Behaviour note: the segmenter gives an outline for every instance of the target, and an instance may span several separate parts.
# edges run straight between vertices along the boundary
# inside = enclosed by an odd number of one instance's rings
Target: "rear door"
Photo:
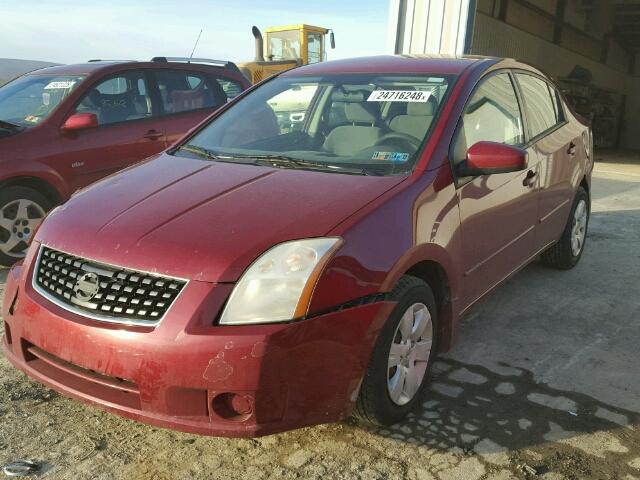
[[[228,101],[238,95],[244,88],[239,82],[223,77],[201,72],[167,68],[154,70],[153,75],[158,89],[161,102],[162,125],[165,132],[167,145],[171,145],[180,138],[190,129],[195,126]]]
[[[580,169],[576,155],[580,141],[579,132],[575,131],[565,120],[564,108],[555,88],[544,79],[531,73],[516,72],[515,77],[520,88],[530,137],[530,148],[540,160],[539,166],[540,188],[538,218],[538,227],[536,232],[535,249],[540,250],[558,239],[561,235],[567,220],[573,198],[572,175]]]
[[[74,190],[80,188],[105,176],[165,149],[164,134],[155,115],[158,107],[152,101],[149,79],[143,70],[130,70],[102,78],[89,88],[75,108],[74,113],[94,113],[98,119],[99,127],[74,132],[60,133],[57,164],[66,172]]]
[[[457,179],[462,234],[463,302],[466,308],[490,289],[531,258],[533,252],[535,229],[537,217],[537,183],[538,167],[536,155],[529,155],[528,168],[520,172],[504,173]],[[480,141],[489,141],[523,147],[526,141],[522,110],[511,73],[501,70],[482,79],[468,103],[458,126],[451,154],[454,166],[465,161],[468,148]]]

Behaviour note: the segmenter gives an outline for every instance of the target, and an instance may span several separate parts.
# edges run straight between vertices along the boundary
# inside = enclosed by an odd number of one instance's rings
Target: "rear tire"
[[[401,420],[421,402],[428,384],[430,367],[437,348],[437,336],[438,328],[436,303],[431,289],[424,281],[412,276],[405,275],[401,278],[391,294],[392,299],[398,302],[381,331],[374,347],[353,413],[354,417],[365,423],[376,426],[390,425]]]
[[[579,261],[583,252],[587,233],[588,223],[590,215],[590,199],[585,189],[580,186],[577,191],[574,200],[563,234],[559,241],[544,252],[541,257],[544,264],[551,267],[565,270],[573,268]]]
[[[24,257],[30,239],[35,229],[52,207],[51,201],[45,196],[31,188],[19,186],[10,186],[0,189],[0,265],[10,266]]]

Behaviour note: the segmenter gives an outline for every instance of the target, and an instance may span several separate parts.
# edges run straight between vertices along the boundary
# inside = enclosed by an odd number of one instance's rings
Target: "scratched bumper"
[[[332,313],[296,323],[253,326],[212,326],[213,320],[232,286],[191,281],[159,326],[153,329],[116,326],[93,321],[61,309],[36,293],[27,281],[32,275],[18,266],[8,276],[3,307],[6,333],[2,349],[12,364],[36,380],[68,396],[142,422],[194,433],[224,436],[257,436],[309,425],[336,421],[350,414],[377,333],[393,304],[375,303]],[[245,415],[228,416],[216,404],[228,394],[239,395],[249,408]]]

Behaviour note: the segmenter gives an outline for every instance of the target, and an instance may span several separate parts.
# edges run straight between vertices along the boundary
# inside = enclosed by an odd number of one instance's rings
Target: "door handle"
[[[163,133],[153,129],[147,132],[147,133],[143,135],[143,137],[152,140],[156,140],[163,136],[164,135]]]
[[[522,182],[523,186],[531,187],[535,184],[535,180],[537,175],[537,172],[533,170],[529,170],[526,175]]]
[[[576,144],[572,141],[571,141],[568,148],[567,153],[571,156],[575,155],[576,153]]]

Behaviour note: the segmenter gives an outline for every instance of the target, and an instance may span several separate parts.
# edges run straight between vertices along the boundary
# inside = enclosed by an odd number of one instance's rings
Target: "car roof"
[[[220,61],[216,64],[203,62],[194,61],[190,63],[183,61],[171,61],[171,58],[159,57],[155,57],[153,61],[117,60],[93,60],[83,63],[46,67],[29,72],[28,75],[89,75],[96,72],[107,71],[115,71],[128,68],[157,68],[161,69],[166,68],[194,68],[198,69],[209,68],[234,71],[238,69],[232,62]]]
[[[387,74],[410,73],[449,74],[459,74],[471,65],[484,61],[488,66],[498,63],[501,59],[492,57],[472,56],[417,55],[382,55],[344,59],[318,63],[297,68],[288,71],[282,76],[315,75],[320,75],[336,73],[372,73]]]

